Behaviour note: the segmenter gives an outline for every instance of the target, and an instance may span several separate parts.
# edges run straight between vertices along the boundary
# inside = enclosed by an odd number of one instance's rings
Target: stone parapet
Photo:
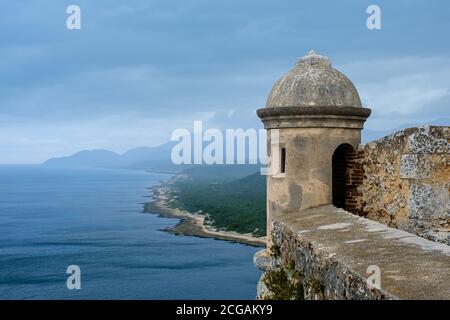
[[[359,151],[356,158],[352,160],[348,175],[353,178],[352,191],[347,200],[349,201],[348,211],[421,236],[431,240],[441,242],[450,245],[450,128],[443,126],[421,126],[423,127],[408,128],[362,146]]]
[[[404,231],[388,227],[380,223],[357,216],[329,205],[299,212],[280,215],[274,219],[274,225],[272,234],[273,244],[270,250],[274,262],[265,264],[276,266],[267,270],[260,280],[258,299],[383,299],[450,299],[450,247],[444,244],[433,242]],[[379,273],[379,284],[376,280]]]

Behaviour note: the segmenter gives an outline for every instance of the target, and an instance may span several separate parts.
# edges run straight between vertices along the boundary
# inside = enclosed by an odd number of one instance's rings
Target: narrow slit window
[[[281,164],[280,171],[281,173],[285,173],[286,165],[286,150],[285,148],[281,148]]]

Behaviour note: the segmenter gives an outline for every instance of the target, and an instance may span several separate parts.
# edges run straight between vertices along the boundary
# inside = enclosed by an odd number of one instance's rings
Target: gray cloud
[[[450,106],[449,102],[450,88],[450,59],[446,57],[418,57],[411,56],[407,57],[354,62],[341,67],[356,84],[363,102],[373,109],[373,114],[367,124],[368,128],[377,130],[394,128],[405,124],[429,122],[439,118],[446,118],[450,116]]]
[[[25,2],[13,1],[3,4],[0,13],[0,136],[0,162],[39,162],[51,156],[66,154],[86,148],[106,148],[118,151],[141,145],[156,145],[169,139],[171,130],[180,127],[191,128],[193,120],[204,120],[209,127],[261,127],[254,111],[263,105],[273,83],[294,64],[297,57],[314,48],[327,54],[356,84],[364,101],[374,107],[374,117],[368,124],[372,128],[396,126],[412,119],[447,116],[449,62],[447,58],[450,44],[441,40],[449,37],[449,23],[443,12],[450,6],[444,0],[434,7],[422,0],[403,2],[379,1],[383,15],[383,29],[373,33],[365,28],[366,8],[372,2],[355,0],[343,2],[312,1],[198,0],[186,1],[140,0],[129,2],[121,0],[95,1],[77,0],[82,9],[82,31],[69,31],[65,29],[66,8],[72,1],[51,0],[45,1],[33,0]],[[421,24],[413,23],[420,17]]]

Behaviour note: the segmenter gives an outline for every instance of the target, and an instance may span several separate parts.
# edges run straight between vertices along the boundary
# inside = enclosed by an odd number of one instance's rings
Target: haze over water
[[[169,177],[168,175],[121,170],[91,169],[68,169],[37,166],[0,166],[0,299],[254,299],[260,273],[252,265],[252,255],[259,249],[244,245],[210,239],[172,235],[160,230],[177,223],[177,219],[167,219],[142,212],[142,204],[148,201],[151,194],[149,187]],[[67,275],[66,270],[69,265],[78,265],[81,269],[81,290],[68,290],[66,286]]]

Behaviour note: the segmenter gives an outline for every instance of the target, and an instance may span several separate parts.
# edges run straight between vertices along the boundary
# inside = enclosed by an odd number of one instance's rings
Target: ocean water
[[[120,170],[92,169],[67,169],[38,166],[0,166],[0,299],[254,299],[260,273],[252,265],[252,256],[259,248],[228,242],[194,237],[172,235],[159,230],[178,223],[176,219],[160,218],[156,215],[142,212],[142,205],[149,200],[151,186],[169,177],[168,175]],[[68,290],[66,283],[68,276],[66,270],[69,265],[78,265],[81,271],[81,290]]]

